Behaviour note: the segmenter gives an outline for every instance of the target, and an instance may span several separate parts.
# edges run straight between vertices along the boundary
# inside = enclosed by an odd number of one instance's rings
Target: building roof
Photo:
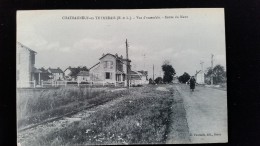
[[[110,55],[117,59],[121,61],[127,61],[127,59],[122,58],[117,55],[118,54],[115,55],[108,53],[104,55],[98,60],[100,60],[105,57],[105,56]],[[132,60],[128,59],[129,62],[132,62],[130,61]]]
[[[76,75],[79,76],[89,76],[89,71],[81,71]]]
[[[68,67],[68,68],[63,71],[66,72],[64,71],[69,70],[72,72],[68,74],[70,75],[68,76],[77,76],[80,71],[88,71],[90,70],[85,67],[79,67],[71,68],[73,67]]]
[[[97,63],[90,68],[89,70],[90,70],[99,64],[101,63],[99,62]]]
[[[23,48],[25,48],[31,52],[36,53],[37,53],[37,52],[33,50],[19,42],[16,43],[21,46]]]
[[[49,68],[48,70],[52,73],[63,73],[63,72],[60,68],[54,69],[56,68]]]
[[[140,70],[142,71],[136,71],[142,74],[144,76],[148,76],[148,71]]]
[[[133,79],[137,79],[140,80],[141,78],[141,74],[135,71],[133,71],[131,70],[129,74],[130,74],[131,80]]]
[[[33,74],[34,73],[42,73],[42,71],[34,67],[32,69]]]
[[[47,69],[44,69],[43,67],[38,69],[43,73],[49,73]]]

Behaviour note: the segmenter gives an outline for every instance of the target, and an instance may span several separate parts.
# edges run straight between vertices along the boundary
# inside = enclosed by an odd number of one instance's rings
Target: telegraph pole
[[[127,84],[127,88],[129,88],[129,67],[128,54],[128,45],[127,38],[125,44],[126,42],[126,57],[127,63],[126,72]]]
[[[147,54],[143,54],[144,58],[144,71],[145,69],[145,55]]]
[[[204,62],[202,61],[200,62],[201,66],[202,76],[201,77],[201,81],[203,81],[204,74],[203,65]]]
[[[153,82],[154,80],[154,63],[153,65]]]
[[[212,53],[211,56],[211,67],[212,71],[211,78],[211,85],[213,85],[213,59],[214,55]]]

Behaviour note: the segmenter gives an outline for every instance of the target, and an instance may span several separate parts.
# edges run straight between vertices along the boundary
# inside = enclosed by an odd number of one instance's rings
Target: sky
[[[226,68],[226,60],[224,16],[224,9],[218,9],[160,9],[138,10],[47,10],[17,11],[17,41],[37,52],[35,66],[38,68],[43,67],[47,68],[49,67],[54,68],[59,67],[64,70],[68,67],[86,66],[89,68],[96,64],[103,53],[108,53],[122,55],[126,58],[126,50],[125,41],[128,40],[129,44],[129,57],[131,60],[132,70],[148,70],[149,77],[152,77],[154,64],[154,71],[155,77],[164,75],[161,67],[164,61],[168,60],[175,70],[177,77],[186,72],[193,76],[196,71],[202,69],[200,62],[203,62],[203,70],[211,66],[211,54],[214,54],[214,65],[218,64],[222,65]],[[75,17],[82,16],[94,19],[69,19],[71,16]],[[114,19],[97,19],[98,16],[109,17]],[[121,19],[117,20],[119,15]],[[127,17],[130,19],[122,19]]]

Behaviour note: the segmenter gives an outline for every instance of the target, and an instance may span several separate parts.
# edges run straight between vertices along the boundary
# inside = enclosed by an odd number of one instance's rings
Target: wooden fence
[[[49,87],[47,86],[51,87],[66,86],[116,86],[114,87],[121,86],[125,86],[125,82],[123,80],[122,82],[116,81],[112,82],[98,81],[89,81],[85,82],[69,81],[41,81],[41,87]]]

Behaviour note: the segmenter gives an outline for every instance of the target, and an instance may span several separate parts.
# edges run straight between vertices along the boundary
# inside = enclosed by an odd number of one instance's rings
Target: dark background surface
[[[248,2],[249,1],[200,0],[124,0],[93,0],[83,1],[54,0],[50,1],[46,0],[0,0],[0,47],[1,51],[0,55],[1,71],[1,95],[0,110],[1,114],[0,127],[0,145],[16,145],[16,85],[16,71],[15,62],[16,36],[16,10],[56,9],[134,9],[157,8],[218,8],[225,7],[226,50],[227,60],[228,115],[229,141],[228,145],[260,145],[260,118],[259,114],[260,110],[260,96],[259,92],[260,88],[260,41],[259,24],[260,16],[259,7],[260,3],[256,0]]]

